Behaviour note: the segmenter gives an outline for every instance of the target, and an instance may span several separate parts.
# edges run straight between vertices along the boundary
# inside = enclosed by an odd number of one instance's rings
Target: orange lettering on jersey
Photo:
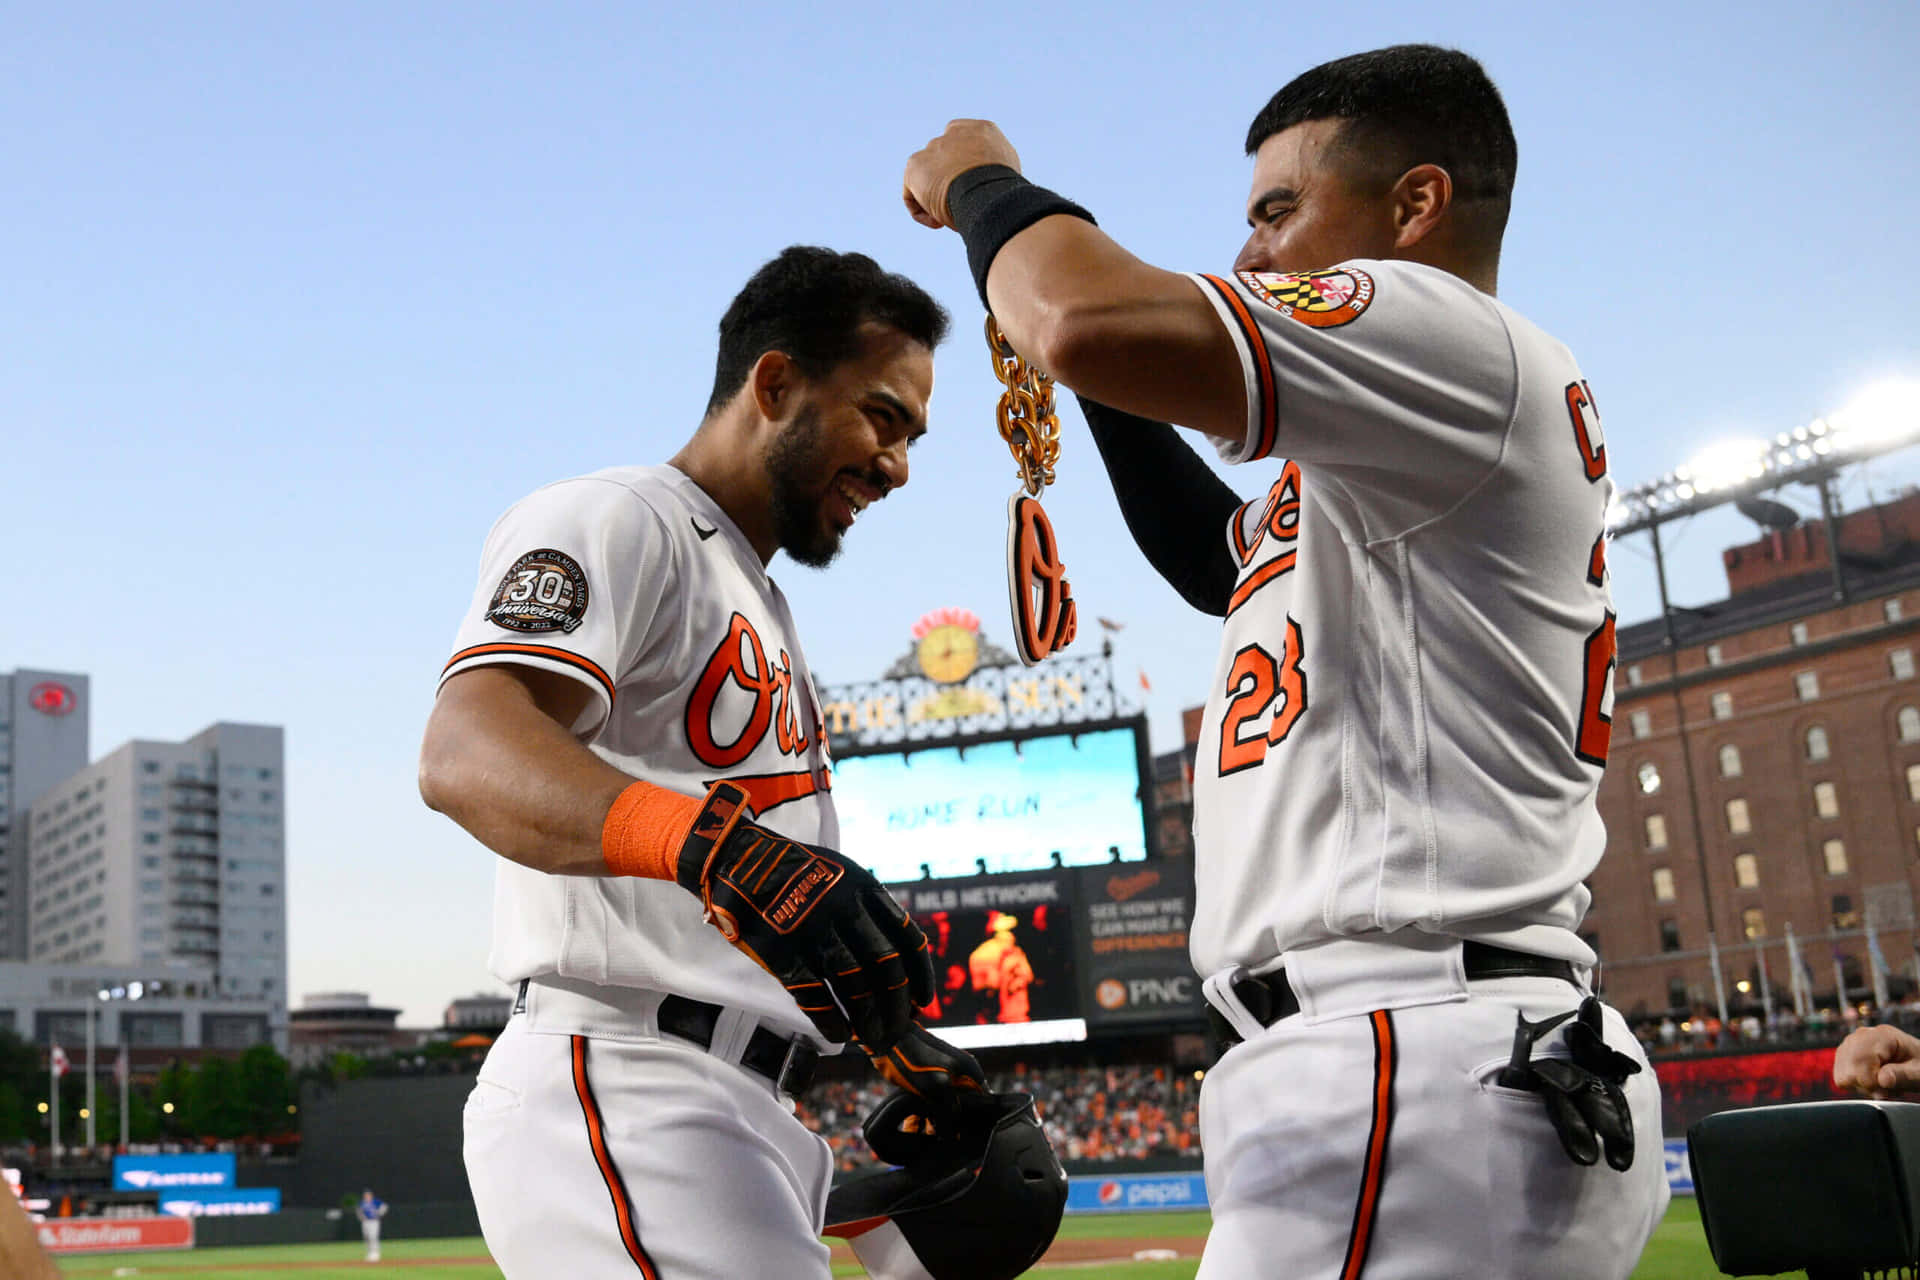
[[[1277,690],[1277,668],[1270,654],[1257,644],[1238,650],[1228,675],[1226,691],[1230,698],[1223,717],[1218,756],[1218,774],[1223,777],[1264,762],[1267,745],[1263,734],[1243,739],[1242,726],[1260,715],[1272,701]]]
[[[1301,507],[1301,472],[1296,462],[1288,461],[1270,489],[1258,520],[1252,542],[1240,546],[1238,519],[1234,531],[1242,568],[1249,564],[1268,536],[1290,542],[1297,539]]]
[[[1218,773],[1221,777],[1263,764],[1269,748],[1284,742],[1308,707],[1307,680],[1303,666],[1304,642],[1300,625],[1288,615],[1283,656],[1278,662],[1261,644],[1248,645],[1237,652],[1229,672],[1225,692],[1229,700],[1223,716],[1218,755]],[[1273,706],[1273,717],[1265,734],[1244,735],[1245,726],[1267,712]]]
[[[1601,624],[1587,639],[1584,652],[1581,708],[1575,743],[1576,754],[1583,761],[1604,767],[1608,758],[1612,722],[1610,693],[1617,651],[1616,614],[1608,609]]]
[[[1606,585],[1606,552],[1607,536],[1604,529],[1593,544],[1588,563],[1587,580],[1590,585],[1601,586]]]
[[[1606,451],[1597,409],[1588,384],[1583,380],[1567,384],[1565,398],[1587,479],[1591,482],[1599,480],[1606,472],[1607,464]]]
[[[831,790],[830,781],[823,786],[812,770],[798,770],[792,772],[743,776],[736,775],[721,779],[712,779],[703,784],[710,788],[715,782],[723,780],[741,787],[746,791],[751,808],[756,815],[763,815],[769,810],[787,802],[820,792]]]
[[[777,672],[779,708],[773,720],[778,748],[782,754],[797,756],[803,755],[810,742],[800,727],[793,698],[791,662],[788,652],[781,650]]]
[[[778,671],[768,665],[761,640],[751,623],[741,613],[733,613],[727,633],[710,658],[688,702],[685,727],[690,748],[702,762],[716,768],[729,768],[748,758],[764,738],[773,714],[775,694],[781,684]],[[716,707],[729,684],[754,699],[746,721],[733,741],[723,745],[714,737],[713,722]]]

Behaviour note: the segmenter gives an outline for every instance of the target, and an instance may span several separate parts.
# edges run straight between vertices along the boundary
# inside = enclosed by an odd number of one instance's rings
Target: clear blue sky
[[[912,225],[897,200],[904,158],[958,114],[1000,120],[1035,179],[1082,199],[1129,248],[1170,268],[1223,269],[1243,237],[1245,123],[1278,85],[1320,59],[1406,39],[1450,42],[1480,55],[1505,92],[1520,141],[1520,175],[1501,293],[1578,353],[1602,407],[1616,478],[1627,485],[1677,465],[1710,440],[1798,426],[1882,375],[1920,373],[1920,260],[1913,243],[1920,9],[1911,4],[1448,5],[708,6],[233,4],[15,6],[0,53],[7,201],[0,316],[0,535],[16,584],[0,622],[0,663],[91,672],[96,755],[131,737],[180,738],[219,718],[287,726],[293,992],[358,987],[428,1023],[450,997],[483,988],[492,856],[419,805],[412,780],[418,735],[490,521],[521,493],[556,477],[668,456],[694,426],[710,384],[713,325],[753,267],[793,241],[860,249],[926,283],[957,315],[911,486],[864,518],[839,566],[821,575],[776,562],[823,681],[870,676],[905,649],[912,620],[941,604],[973,607],[1003,644],[1002,521],[1012,468],[991,428],[992,384],[957,239]],[[1178,744],[1177,710],[1204,699],[1218,632],[1143,569],[1111,505],[1083,426],[1072,419],[1052,510],[1083,612],[1125,620],[1119,660],[1149,673],[1156,748]],[[1678,600],[1721,595],[1718,548],[1748,535],[1737,518],[1701,518],[1674,540]],[[1623,620],[1652,613],[1651,571],[1631,542],[1614,557]],[[1871,473],[1876,493],[1915,479],[1920,463],[1897,458]],[[1250,496],[1272,479],[1258,466],[1233,479]]]

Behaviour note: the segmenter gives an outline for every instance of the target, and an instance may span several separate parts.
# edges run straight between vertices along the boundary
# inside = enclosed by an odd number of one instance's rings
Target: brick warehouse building
[[[1608,832],[1607,854],[1589,882],[1595,901],[1583,931],[1602,954],[1608,998],[1631,1015],[1714,1007],[1708,933],[1718,944],[1730,1008],[1759,1005],[1762,956],[1776,1004],[1790,1008],[1786,929],[1792,925],[1817,1002],[1834,1007],[1836,961],[1854,1003],[1872,998],[1865,923],[1871,917],[1897,1000],[1915,977],[1915,891],[1920,863],[1920,494],[1840,519],[1840,566],[1836,573],[1822,525],[1800,525],[1723,552],[1730,588],[1726,600],[1620,629],[1610,759],[1599,797]]]

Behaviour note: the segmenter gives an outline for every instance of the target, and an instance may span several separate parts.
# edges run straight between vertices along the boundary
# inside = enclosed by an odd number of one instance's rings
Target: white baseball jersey
[[[1610,729],[1614,626],[1604,562],[1604,516],[1613,492],[1593,398],[1567,349],[1501,303],[1445,271],[1404,261],[1355,261],[1325,272],[1194,276],[1240,348],[1249,408],[1247,436],[1220,449],[1231,463],[1286,458],[1268,495],[1240,509],[1225,534],[1240,566],[1202,727],[1195,773],[1196,902],[1191,957],[1203,976],[1239,964],[1263,972],[1289,950],[1324,940],[1412,928],[1590,964],[1596,959],[1575,932],[1591,898],[1582,883],[1604,850],[1596,796]]]
[[[798,841],[837,845],[838,830],[830,795],[830,759],[818,700],[786,601],[744,535],[700,488],[671,465],[611,469],[541,488],[503,514],[487,537],[478,586],[442,679],[483,664],[521,663],[575,678],[596,695],[572,730],[602,759],[636,777],[694,797],[723,777],[747,788],[760,823]],[[501,858],[497,868],[490,970],[506,983],[549,974],[604,985],[658,989],[745,1010],[782,1031],[823,1041],[781,984],[704,923],[699,899],[674,883],[629,877],[549,875]]]

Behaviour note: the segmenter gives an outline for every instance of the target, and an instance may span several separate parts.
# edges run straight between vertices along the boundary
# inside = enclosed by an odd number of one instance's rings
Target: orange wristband
[[[644,781],[635,781],[616,798],[603,823],[602,852],[609,874],[675,881],[679,855],[705,802],[702,798],[690,797]]]

